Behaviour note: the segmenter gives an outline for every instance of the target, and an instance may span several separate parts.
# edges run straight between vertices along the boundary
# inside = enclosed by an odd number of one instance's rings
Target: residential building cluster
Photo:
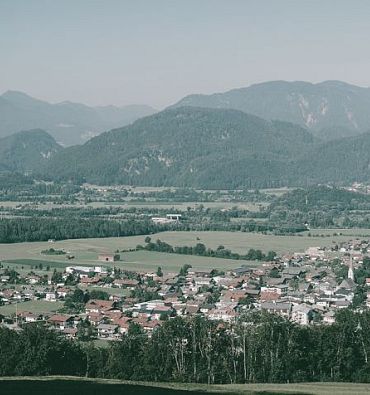
[[[18,329],[29,323],[40,321],[72,338],[77,337],[80,331],[88,331],[99,339],[116,340],[126,333],[133,322],[139,325],[149,334],[166,320],[176,316],[184,317],[199,314],[209,319],[232,323],[242,314],[251,310],[261,310],[284,317],[300,325],[329,325],[335,323],[335,313],[339,310],[352,306],[361,287],[363,298],[357,308],[364,309],[370,307],[370,278],[365,278],[365,284],[356,284],[355,271],[362,268],[364,260],[370,253],[370,241],[353,240],[327,248],[311,247],[303,253],[285,254],[270,262],[256,263],[255,267],[242,265],[226,272],[211,269],[199,271],[186,264],[186,255],[181,273],[155,272],[135,272],[124,270],[124,264],[110,268],[102,266],[70,266],[58,275],[51,273],[46,277],[31,271],[24,275],[17,275],[4,267],[0,271],[0,304],[8,307],[9,314],[0,314],[0,324]],[[35,301],[29,306],[35,306],[41,301],[50,303],[63,302],[64,306],[54,312],[42,312],[38,309],[25,311],[23,307],[27,301]],[[101,255],[98,259],[115,263],[114,255]],[[84,300],[75,301],[77,289]]]

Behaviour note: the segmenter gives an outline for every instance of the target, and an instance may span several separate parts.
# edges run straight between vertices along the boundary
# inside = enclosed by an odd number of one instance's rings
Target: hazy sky
[[[0,0],[0,93],[9,89],[24,91],[36,97],[53,102],[71,100],[93,105],[145,103],[160,108],[170,104],[190,93],[211,93],[249,85],[253,83],[275,79],[317,81],[337,79],[364,86],[370,86],[370,1],[366,0],[226,0],[222,1],[214,0],[101,0]]]

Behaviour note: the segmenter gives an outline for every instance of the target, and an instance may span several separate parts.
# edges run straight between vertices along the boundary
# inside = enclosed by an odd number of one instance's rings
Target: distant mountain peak
[[[34,98],[23,92],[10,90],[0,96],[0,137],[12,134],[21,130],[40,128],[49,131],[52,136],[64,145],[69,145],[82,144],[89,138],[111,129],[121,127],[130,124],[136,120],[145,116],[153,114],[156,110],[148,106],[141,105],[126,106],[122,108],[113,106],[101,107],[90,107],[86,105],[69,101],[53,104],[40,100]]]
[[[329,140],[362,133],[370,129],[370,89],[356,86],[341,81],[329,80],[317,83],[301,81],[273,81],[256,84],[243,88],[235,89],[222,93],[217,93],[209,95],[190,95],[185,97],[173,106],[177,107],[185,105],[189,106],[236,109],[269,120],[275,119],[295,123],[307,128],[320,138]]]

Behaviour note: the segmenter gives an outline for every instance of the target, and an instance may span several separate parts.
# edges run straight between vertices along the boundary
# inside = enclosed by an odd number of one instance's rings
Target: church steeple
[[[354,273],[353,266],[352,255],[350,255],[350,260],[349,264],[348,273],[347,277],[353,281],[354,281]]]

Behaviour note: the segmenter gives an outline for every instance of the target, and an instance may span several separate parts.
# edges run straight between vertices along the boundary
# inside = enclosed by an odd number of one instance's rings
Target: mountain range
[[[370,166],[370,133],[366,131],[366,100],[367,89],[354,87],[350,96],[351,86],[337,82],[327,82],[322,84],[290,83],[268,83],[244,89],[262,90],[263,85],[282,85],[280,98],[276,95],[270,105],[265,105],[265,118],[247,113],[245,109],[223,108],[221,104],[241,107],[241,103],[253,103],[250,99],[237,101],[234,91],[214,96],[190,96],[179,103],[161,112],[141,118],[130,124],[101,134],[80,145],[63,147],[49,134],[41,130],[22,132],[0,139],[0,170],[14,171],[31,174],[36,178],[103,184],[123,184],[165,186],[181,186],[216,189],[229,188],[255,188],[303,185],[332,182],[338,183],[369,180]],[[298,117],[295,122],[275,119],[273,106],[285,108],[286,118],[293,117],[295,105],[287,106],[283,99],[287,86],[308,86],[313,91],[333,88],[347,92],[347,96],[327,96],[326,118],[320,119],[310,127]],[[361,101],[364,107],[360,112],[360,105],[349,110],[357,117],[352,117],[351,130],[348,116],[335,119],[333,112],[345,108],[339,104],[347,100],[353,104]],[[342,122],[341,128],[333,126],[331,130],[336,136],[327,134],[330,115],[338,123]],[[270,99],[256,94],[255,112],[263,107],[261,103]],[[313,108],[314,96],[318,100],[319,94],[303,98],[309,103],[305,107]],[[179,105],[192,103],[197,98],[204,104],[199,107]],[[205,107],[211,97],[212,104]],[[346,136],[342,138],[338,130]],[[223,95],[229,95],[227,101]]]
[[[14,91],[6,91],[0,98],[0,137],[10,135],[19,131],[33,129],[42,129],[47,131],[61,144],[65,146],[81,144],[104,131],[129,124],[142,117],[153,114],[157,111],[151,107],[143,105],[133,105],[122,107],[109,106],[101,107],[90,107],[79,103],[65,102],[53,104],[40,100],[34,98],[22,92]]]
[[[279,121],[266,121],[258,117],[235,110],[212,109],[188,107],[181,107],[167,110],[139,120],[131,125],[102,134],[88,141],[85,145],[66,148],[52,158],[44,176],[52,175],[61,179],[82,179],[91,183],[109,184],[114,183],[126,184],[166,186],[172,185],[217,188],[227,187],[231,188],[243,185],[264,185],[267,180],[279,182],[284,179],[290,161],[318,144],[313,136],[300,126]]]
[[[306,128],[322,139],[328,140],[361,134],[370,130],[370,89],[352,85],[339,81],[327,81],[315,84],[304,82],[271,81],[244,88],[231,90],[227,92],[208,95],[191,95],[184,98],[174,105],[174,107],[191,106],[213,108],[236,109],[269,120],[281,120],[294,123]]]
[[[164,186],[182,186],[213,189],[232,188],[255,188],[304,185],[331,182],[368,181],[370,172],[370,133],[324,142],[297,124],[279,121],[270,121],[236,110],[189,107],[181,107],[169,109],[138,120],[130,125],[104,133],[91,139],[84,144],[64,148],[58,144],[52,136],[41,130],[22,132],[0,139],[0,170],[4,170],[29,174],[41,179],[106,184],[122,184]]]

